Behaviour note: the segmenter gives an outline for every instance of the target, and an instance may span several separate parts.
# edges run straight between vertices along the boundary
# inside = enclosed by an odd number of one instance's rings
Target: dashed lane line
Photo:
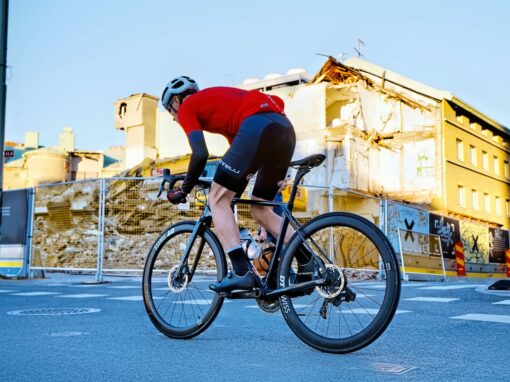
[[[0,293],[10,293],[17,292],[16,290],[0,290]]]
[[[510,305],[510,300],[504,300],[497,302],[493,303],[493,305]]]
[[[109,295],[103,294],[73,294],[71,295],[59,295],[54,297],[65,298],[90,298],[101,297],[105,297]]]
[[[53,292],[22,292],[20,293],[13,293],[10,295],[19,296],[37,296],[52,295],[56,295],[61,293]]]
[[[508,315],[500,315],[480,314],[467,314],[460,316],[450,317],[450,319],[468,320],[475,321],[479,321],[490,322],[510,324],[510,316]]]
[[[438,286],[422,287],[417,289],[426,290],[455,290],[459,289],[476,288],[480,286],[480,284],[466,284],[464,285],[456,285]]]
[[[407,298],[402,300],[411,301],[431,302],[438,302],[445,303],[459,300],[459,298],[447,298],[429,297],[416,297],[412,298]]]
[[[113,289],[141,289],[141,286],[137,285],[138,286],[131,286],[126,285],[122,286],[110,286],[106,288]]]

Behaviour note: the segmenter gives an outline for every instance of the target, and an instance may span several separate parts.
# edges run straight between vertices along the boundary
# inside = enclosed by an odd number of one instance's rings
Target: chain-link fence
[[[208,193],[200,189],[191,193],[188,203],[174,206],[166,201],[165,195],[157,196],[162,178],[113,178],[71,182],[41,186],[35,188],[35,201],[31,269],[78,271],[95,271],[99,280],[104,272],[126,272],[141,271],[150,248],[162,231],[170,225],[180,221],[195,221],[201,215]],[[360,213],[375,223],[379,223],[379,200],[348,191],[300,184],[295,202],[294,215],[301,224],[320,214],[332,211],[345,210]],[[238,225],[249,229],[253,237],[258,238],[259,227],[251,217],[250,206],[246,204],[236,204],[235,211]],[[291,190],[289,185],[282,193],[283,201],[287,201]],[[251,186],[243,196],[248,197]]]
[[[142,269],[148,252],[152,245],[165,228],[174,223],[187,220],[197,220],[203,210],[200,202],[205,196],[199,191],[192,193],[188,203],[174,206],[164,199],[165,195],[157,197],[161,178],[117,178],[106,180],[105,187],[104,238],[104,252],[103,270],[118,271],[138,270]]]
[[[33,220],[32,249],[31,269],[89,270],[97,269],[98,259],[98,238],[100,234],[100,199],[99,180],[92,181],[80,181],[54,185],[40,186],[35,189],[35,204]]]

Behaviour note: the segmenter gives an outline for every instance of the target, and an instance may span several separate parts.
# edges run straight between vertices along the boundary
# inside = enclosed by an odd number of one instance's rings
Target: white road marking
[[[433,302],[449,302],[459,300],[459,298],[447,298],[429,297],[416,297],[412,298],[407,298],[403,300],[410,301],[414,301]]]
[[[359,308],[355,309],[350,309],[342,310],[341,313],[346,314],[366,314],[375,315],[380,311],[377,309],[366,309]],[[409,313],[413,311],[403,310],[397,310],[396,313],[397,314]],[[334,312],[340,313],[340,311],[336,311]]]
[[[133,296],[119,297],[108,298],[108,299],[113,300],[132,301],[142,301],[143,299],[143,297],[138,295],[137,296]],[[158,298],[153,298],[156,299]]]
[[[191,304],[206,305],[210,305],[212,302],[212,300],[200,299],[196,299],[198,300],[190,299],[192,300],[178,301],[173,302],[176,304],[187,304],[185,305]]]
[[[109,295],[103,294],[73,294],[71,295],[60,295],[55,297],[64,298],[87,298],[100,297],[104,297]]]
[[[141,286],[110,286],[106,288],[115,289],[141,289]]]
[[[481,321],[490,322],[503,323],[510,324],[510,316],[508,315],[500,315],[478,314],[466,314],[466,315],[451,317],[449,318],[454,319],[466,320]]]
[[[16,290],[0,290],[0,293],[10,293],[17,292]]]
[[[497,302],[493,303],[493,305],[510,305],[510,300],[504,300]]]
[[[23,292],[21,293],[14,293],[11,295],[20,296],[36,296],[51,295],[55,295],[60,293],[54,292]]]
[[[418,288],[418,289],[429,290],[453,290],[460,289],[475,288],[480,286],[480,284],[466,284],[462,285],[455,285],[439,286],[435,286]]]

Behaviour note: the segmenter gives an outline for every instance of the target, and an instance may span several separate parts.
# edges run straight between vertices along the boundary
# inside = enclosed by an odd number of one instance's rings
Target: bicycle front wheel
[[[296,234],[290,243],[279,268],[279,287],[285,287],[319,278],[325,278],[329,280],[327,284],[307,291],[296,297],[284,296],[279,299],[283,316],[291,329],[298,337],[310,346],[319,350],[332,353],[346,353],[356,351],[370,344],[382,334],[389,324],[396,311],[400,294],[400,280],[398,263],[393,249],[384,234],[372,223],[357,215],[337,212],[319,216],[301,227],[301,232],[309,247],[303,252],[303,240]],[[314,261],[302,266],[313,257]],[[303,259],[303,253],[310,257]]]
[[[143,275],[143,297],[146,310],[152,322],[160,332],[170,337],[180,339],[188,339],[201,333],[214,321],[223,303],[223,298],[208,289],[208,285],[225,277],[227,269],[224,255],[220,243],[214,234],[207,228],[197,235],[193,243],[189,243],[196,222],[183,222],[173,225],[160,236],[151,249],[145,264]],[[188,256],[184,257],[186,250],[191,244],[191,250]]]

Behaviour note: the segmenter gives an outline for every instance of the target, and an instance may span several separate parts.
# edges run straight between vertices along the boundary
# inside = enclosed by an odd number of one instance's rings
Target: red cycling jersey
[[[231,143],[236,135],[243,120],[247,117],[254,114],[262,112],[275,112],[283,115],[284,107],[284,103],[282,99],[276,96],[271,96],[260,92],[256,90],[248,91],[236,88],[226,87],[212,87],[200,91],[188,97],[179,108],[178,115],[178,121],[187,135],[194,131],[204,131],[221,134]]]

